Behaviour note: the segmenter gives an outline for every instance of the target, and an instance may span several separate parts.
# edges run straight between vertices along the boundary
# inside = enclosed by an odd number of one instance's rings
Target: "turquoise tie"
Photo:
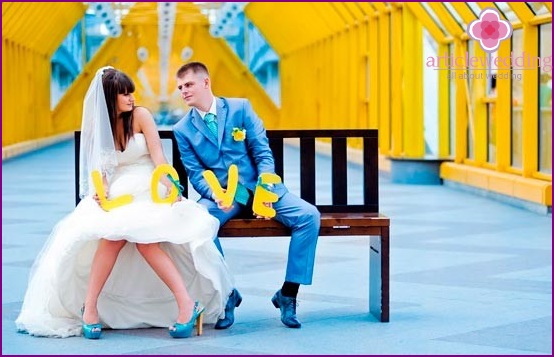
[[[235,196],[235,201],[245,206],[249,201],[250,195],[247,189],[243,185],[239,183],[237,189]],[[204,118],[206,124],[210,131],[217,140],[218,134],[217,122],[216,117],[213,113],[207,113]]]
[[[249,200],[250,196],[250,195],[246,187],[245,188],[242,184],[238,183],[238,184],[235,196],[235,200],[236,202],[246,206]]]
[[[212,113],[207,113],[204,118],[204,120],[206,124],[210,131],[216,139],[217,141],[218,136],[218,132],[216,116]]]

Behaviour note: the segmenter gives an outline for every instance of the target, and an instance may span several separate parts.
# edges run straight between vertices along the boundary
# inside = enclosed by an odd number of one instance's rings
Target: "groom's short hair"
[[[196,74],[197,73],[203,73],[207,75],[205,76],[209,76],[209,72],[208,69],[205,64],[204,64],[200,62],[190,62],[185,64],[180,67],[176,74],[178,78],[182,78],[187,72],[191,71]]]

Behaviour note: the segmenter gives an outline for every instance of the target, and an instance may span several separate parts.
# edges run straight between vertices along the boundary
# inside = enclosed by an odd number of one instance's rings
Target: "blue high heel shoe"
[[[186,338],[191,337],[194,328],[195,322],[197,329],[197,336],[200,336],[202,333],[204,307],[200,305],[197,300],[194,305],[192,315],[190,320],[186,323],[175,323],[169,330],[170,335],[174,338]]]
[[[88,339],[99,339],[101,335],[102,331],[102,323],[85,324],[83,320],[82,328],[84,337]],[[81,309],[81,315],[83,318],[84,312],[84,305]]]

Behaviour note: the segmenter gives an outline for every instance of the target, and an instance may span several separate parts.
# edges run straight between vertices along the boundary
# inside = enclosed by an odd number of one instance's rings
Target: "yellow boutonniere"
[[[246,131],[244,128],[240,128],[234,127],[232,133],[233,139],[236,141],[244,141],[246,137]]]

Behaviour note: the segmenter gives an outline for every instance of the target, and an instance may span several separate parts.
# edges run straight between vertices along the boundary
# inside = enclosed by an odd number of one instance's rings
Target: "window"
[[[541,59],[541,67],[539,71],[539,147],[539,171],[543,173],[551,174],[552,164],[552,71],[551,67],[552,45],[552,24],[548,23],[540,26],[539,31],[539,56]]]
[[[511,124],[511,166],[517,168],[522,168],[522,119],[523,97],[523,85],[522,81],[523,73],[523,69],[512,69],[511,84],[512,107]],[[521,29],[513,31],[512,40],[512,53],[523,53],[523,33]]]

